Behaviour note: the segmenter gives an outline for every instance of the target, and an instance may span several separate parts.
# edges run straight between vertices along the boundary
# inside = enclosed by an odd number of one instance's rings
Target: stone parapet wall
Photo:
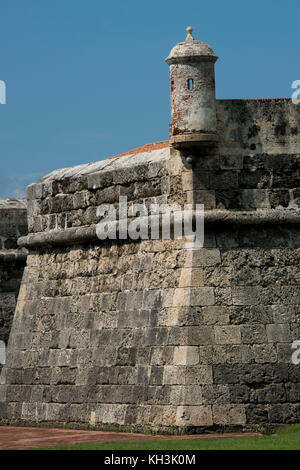
[[[194,164],[188,164],[184,153],[167,146],[147,152],[136,152],[122,157],[54,172],[28,188],[29,235],[19,239],[19,246],[30,249],[9,341],[7,364],[1,374],[0,403],[1,421],[20,424],[75,424],[114,428],[166,430],[244,428],[299,421],[300,367],[291,363],[291,343],[300,338],[300,306],[299,261],[300,257],[299,204],[300,109],[287,100],[235,101],[217,101],[219,146],[209,149],[193,148]],[[193,249],[190,240],[98,240],[95,233],[97,205],[112,202],[117,208],[119,195],[126,195],[129,201],[152,203],[205,204],[205,240],[203,249]]]
[[[287,155],[299,154],[299,127],[300,123],[299,110],[299,106],[292,103],[292,99],[266,99],[246,100],[217,100],[217,113],[218,133],[220,140],[220,155],[246,155],[250,154]]]
[[[206,150],[202,156],[197,149],[198,172],[192,172],[179,153],[173,150],[173,160],[168,162],[170,151],[168,147],[153,151],[111,159],[54,172],[28,188],[28,211],[29,233],[35,233],[89,225],[97,223],[96,211],[98,206],[105,203],[115,203],[117,208],[119,196],[125,196],[131,201],[153,203],[163,203],[171,200],[180,203],[203,203],[206,210],[219,209],[239,210],[274,209],[297,209],[300,204],[300,171],[299,166],[300,152],[299,143],[300,121],[298,107],[292,104],[291,100],[219,100],[218,105],[218,131],[220,138],[218,152]]]
[[[26,250],[18,248],[17,241],[19,237],[27,234],[27,224],[26,199],[0,199],[0,340],[7,344],[20,285],[26,260]],[[2,364],[0,364],[0,372],[2,368]]]
[[[87,168],[78,167],[77,172],[50,174],[45,180],[32,185],[28,189],[29,231],[33,233],[58,229],[58,230],[85,225],[91,225],[99,220],[96,215],[97,207],[101,204],[113,203],[118,207],[119,196],[126,196],[128,200],[142,203],[146,200],[148,204],[166,202],[169,191],[170,177],[162,162],[169,156],[169,148],[164,149],[139,155],[140,161],[135,156],[123,157],[119,159],[106,160]]]

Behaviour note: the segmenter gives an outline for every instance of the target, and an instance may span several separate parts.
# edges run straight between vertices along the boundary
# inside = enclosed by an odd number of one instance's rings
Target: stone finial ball
[[[193,30],[193,27],[192,26],[188,26],[186,29],[187,33],[192,34]]]

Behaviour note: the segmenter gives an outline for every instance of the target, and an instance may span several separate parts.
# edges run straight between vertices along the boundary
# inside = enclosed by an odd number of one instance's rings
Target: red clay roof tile
[[[106,159],[110,159],[122,157],[128,155],[133,155],[135,154],[148,152],[169,147],[169,140],[163,140],[165,141],[160,141],[152,143],[145,144],[145,145],[129,151],[119,154],[115,156],[109,157]]]

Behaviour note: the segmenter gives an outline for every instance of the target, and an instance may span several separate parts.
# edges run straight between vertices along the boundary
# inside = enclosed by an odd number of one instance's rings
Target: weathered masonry
[[[22,424],[91,425],[103,428],[151,429],[185,429],[190,426],[199,429],[247,428],[257,425],[300,421],[300,367],[291,362],[291,343],[300,338],[300,295],[299,272],[300,250],[300,106],[293,105],[291,99],[257,100],[215,100],[214,65],[217,58],[207,44],[194,40],[189,27],[187,40],[175,46],[167,60],[170,66],[172,115],[169,141],[149,145],[115,158],[53,172],[28,188],[28,214],[29,234],[19,240],[19,246],[29,251],[10,336],[6,365],[1,374],[0,410],[2,422]],[[205,243],[203,249],[193,249],[190,240],[99,240],[96,235],[97,207],[104,202],[118,205],[120,195],[149,205],[153,203],[205,204]]]
[[[17,241],[19,237],[27,234],[26,200],[22,199],[0,199],[0,341],[6,345],[8,340],[12,321],[22,276],[26,261],[26,250],[18,248]],[[0,373],[3,365],[0,361]]]

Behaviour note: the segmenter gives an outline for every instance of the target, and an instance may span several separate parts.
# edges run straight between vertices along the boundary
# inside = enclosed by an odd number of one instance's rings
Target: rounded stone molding
[[[290,210],[263,209],[254,211],[239,211],[217,210],[212,210],[204,212],[204,221],[205,225],[215,224],[236,225],[257,225],[276,224],[280,225],[289,224],[300,224],[300,210]],[[96,225],[69,228],[62,230],[53,230],[45,232],[32,233],[26,236],[19,238],[18,243],[18,247],[32,249],[42,246],[65,245],[70,245],[93,242],[97,240],[101,243],[96,233]],[[190,216],[193,220],[197,220],[195,211],[191,211]],[[118,232],[119,221],[116,221],[116,232]],[[171,226],[173,223],[173,218],[171,218]]]

